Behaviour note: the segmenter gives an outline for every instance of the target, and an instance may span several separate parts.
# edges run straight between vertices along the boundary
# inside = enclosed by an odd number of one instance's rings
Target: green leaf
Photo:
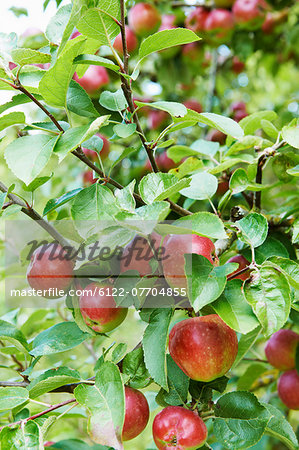
[[[29,396],[28,390],[26,388],[18,387],[0,387],[0,411],[3,411],[12,409],[16,407],[17,406],[22,404],[28,400]]]
[[[266,427],[265,433],[279,440],[285,444],[289,448],[293,450],[298,449],[298,441],[295,434],[293,429],[290,424],[286,419],[282,412],[272,405],[261,402],[261,403],[268,411],[271,416],[272,416]]]
[[[197,155],[198,152],[190,147],[183,145],[175,145],[173,146],[167,150],[167,156],[171,159],[176,163],[178,163],[184,158],[190,156]]]
[[[236,226],[238,227],[241,232],[240,239],[244,242],[248,244],[252,247],[257,247],[263,244],[266,239],[268,232],[268,223],[266,218],[262,214],[254,213],[250,213],[242,219],[236,222]]]
[[[120,221],[122,226],[125,226],[137,232],[140,232],[144,234],[150,234],[159,222],[165,220],[170,210],[170,206],[168,202],[162,201],[154,202],[154,203],[137,208],[134,212],[121,212],[116,215],[115,218]]]
[[[37,50],[35,50],[28,48],[17,48],[12,51],[12,55],[13,61],[21,66],[28,64],[43,64],[51,62],[51,55],[46,53],[43,53]]]
[[[258,327],[253,330],[245,335],[242,335],[239,341],[238,348],[238,353],[234,363],[233,367],[237,366],[239,363],[247,353],[254,344],[256,340],[260,334],[261,328],[259,325]]]
[[[42,443],[43,439],[42,435],[39,425],[31,420],[25,423],[24,423],[22,427],[13,428],[9,427],[5,427],[1,432],[0,436],[0,440],[3,448],[14,450],[32,449],[37,450],[43,450],[43,445]]]
[[[87,339],[90,335],[90,334],[82,332],[78,327],[75,322],[62,322],[51,327],[43,331],[34,338],[33,343],[33,347],[30,353],[34,357],[46,355],[63,352],[71,349],[77,346]]]
[[[128,211],[134,211],[136,206],[136,204],[135,199],[133,195],[136,182],[135,178],[130,184],[122,189],[116,189],[114,193],[115,196],[121,209],[124,209]]]
[[[68,202],[72,199],[83,189],[79,188],[78,188],[71,191],[70,191],[58,198],[52,199],[49,200],[46,205],[43,212],[43,216],[55,210],[59,207]]]
[[[17,94],[12,97],[11,100],[0,106],[0,114],[1,114],[8,109],[23,104],[31,102],[31,99],[27,96],[24,94]],[[42,98],[40,95],[36,94],[35,97],[39,100],[43,99]]]
[[[119,26],[114,19],[120,20],[120,6],[119,2],[112,2],[109,0],[101,0],[98,7],[89,9],[81,18],[77,24],[77,28],[80,33],[96,40],[99,41],[99,45],[109,45],[114,38],[119,34]]]
[[[185,273],[187,274],[188,282],[189,298],[194,309],[197,313],[202,308],[217,299],[223,291],[226,284],[226,270],[224,266],[220,267],[214,267],[207,258],[206,258],[201,255],[194,254],[185,256]]]
[[[247,420],[259,418],[265,411],[265,407],[260,404],[256,396],[252,393],[239,391],[240,392],[232,392],[225,394],[217,401],[216,405],[215,414],[217,417],[239,419],[243,419]]]
[[[118,89],[116,92],[104,91],[100,96],[99,103],[105,108],[112,111],[121,111],[125,110],[128,106],[126,99],[123,93],[122,89]]]
[[[166,354],[168,336],[168,332],[173,313],[172,309],[163,308],[161,309],[155,309],[150,316],[150,321],[145,331],[142,342],[144,353],[145,364],[150,374],[156,383],[168,391],[167,377]]]
[[[298,177],[299,175],[299,164],[294,167],[287,170],[287,173],[290,175]]]
[[[208,172],[215,175],[216,174],[220,173],[240,163],[247,164],[251,163],[250,162],[241,158],[229,158],[220,164],[210,169],[209,170]]]
[[[122,372],[127,378],[126,384],[136,389],[140,389],[145,387],[149,385],[151,381],[151,377],[145,365],[143,349],[142,348],[138,348],[133,350],[125,356],[122,366]]]
[[[132,147],[127,147],[129,148],[125,148],[118,158],[112,163],[110,170],[112,171],[112,169],[124,159],[130,155],[131,154],[137,151],[137,149]],[[135,182],[136,184],[136,180],[134,180]]]
[[[242,128],[243,128],[245,136],[246,135],[250,135],[254,134],[254,132],[262,127],[262,120],[267,120],[271,122],[275,120],[277,118],[277,114],[273,111],[258,111],[243,118],[239,123]]]
[[[183,188],[190,184],[190,179],[186,179],[178,180],[176,176],[166,173],[152,173],[143,177],[139,185],[139,191],[141,196],[145,203],[150,204],[156,201],[163,200],[178,192]]]
[[[246,301],[243,291],[241,280],[234,279],[228,282],[223,293],[212,305],[213,308],[222,319],[229,326],[236,331],[241,333],[246,334],[255,329],[259,324],[251,308]]]
[[[19,350],[26,353],[28,352],[29,348],[27,341],[23,333],[10,323],[3,320],[0,320],[0,340],[6,340],[10,342]]]
[[[247,189],[251,191],[259,191],[267,188],[267,186],[252,182],[251,183],[249,179],[247,173],[243,168],[240,168],[235,170],[230,179],[230,184],[229,182],[230,190],[231,188],[233,194],[236,194],[244,191]]]
[[[8,166],[16,176],[18,178],[23,181],[26,185],[30,184],[40,173],[47,164],[51,156],[55,144],[59,136],[54,137],[43,134],[25,136],[15,140],[8,145],[5,150],[5,159]]]
[[[227,237],[223,223],[219,217],[214,214],[207,212],[199,212],[192,215],[183,217],[175,221],[173,225],[189,229],[194,233],[211,238],[218,239],[226,239]]]
[[[142,107],[144,106],[168,112],[171,116],[178,117],[182,117],[186,115],[187,113],[187,109],[183,104],[175,102],[161,101],[154,102],[148,103],[138,101],[134,101],[138,107]]]
[[[108,446],[118,450],[123,450],[121,435],[123,427],[125,411],[125,402],[124,389],[119,371],[116,365],[107,361],[102,364],[96,374],[95,382],[95,386],[80,385],[75,389],[74,394],[78,402],[90,411],[90,415],[88,423],[88,431],[93,441],[99,444]]]
[[[299,265],[297,261],[291,260],[287,258],[278,256],[273,256],[267,260],[269,261],[267,262],[275,264],[280,269],[278,270],[282,270],[284,275],[292,286],[297,289],[299,288]]]
[[[55,63],[44,75],[39,84],[39,91],[46,103],[52,106],[60,108],[65,108],[66,106],[68,88],[76,68],[73,64],[74,59],[85,45],[85,38],[79,35],[78,39],[73,39],[67,42],[63,51],[58,57]]]
[[[279,271],[270,265],[266,261],[259,270],[253,273],[250,283],[246,282],[244,290],[245,297],[247,301],[252,307],[255,314],[263,327],[263,331],[266,337],[270,336],[284,325],[289,315],[291,303],[290,294],[290,290],[288,282],[283,273]]]
[[[261,122],[261,126],[264,132],[270,137],[276,140],[278,136],[279,132],[275,126],[268,120],[264,119],[262,119]]]
[[[0,117],[0,131],[4,130],[6,128],[16,124],[22,124],[26,122],[25,116],[23,112],[12,112]]]
[[[248,367],[244,373],[239,379],[237,385],[237,390],[246,391],[246,390],[250,390],[253,385],[253,383],[267,371],[267,365],[263,363],[253,363]]]
[[[138,56],[140,60],[144,58],[152,53],[168,48],[179,45],[187,44],[193,42],[201,40],[194,32],[188,29],[184,28],[176,28],[174,29],[164,30],[151,35],[142,41],[140,47]]]
[[[187,399],[188,392],[189,386],[189,377],[177,366],[173,360],[170,355],[167,355],[167,374],[168,380],[169,392],[162,390],[162,394],[163,399],[168,405],[179,406],[185,403]]]
[[[0,212],[5,202],[7,194],[6,192],[0,192]]]
[[[30,398],[34,399],[61,386],[71,383],[78,382],[81,378],[79,374],[76,370],[71,369],[67,367],[56,367],[58,368],[48,370],[43,373],[31,382],[28,387],[29,393]]]
[[[287,258],[289,255],[287,250],[285,246],[278,240],[271,236],[268,236],[264,243],[260,246],[255,249],[255,259],[257,264],[261,264],[265,261],[274,256],[282,257]],[[244,256],[248,259],[251,257],[249,248],[244,252]]]
[[[58,45],[60,44],[65,29],[69,21],[71,14],[72,8],[72,4],[70,3],[59,8],[55,15],[51,19],[46,28],[45,35],[50,42],[51,43]]]
[[[232,145],[231,145],[229,149],[226,153],[226,157],[244,150],[249,150],[253,148],[257,145],[260,145],[263,140],[261,137],[257,136],[253,136],[249,135],[250,136],[245,136],[241,139],[240,139]],[[271,142],[268,143],[272,144]]]
[[[209,157],[214,156],[218,151],[221,145],[217,142],[209,141],[207,141],[203,139],[199,139],[192,143],[191,148],[191,149],[195,150],[197,154],[198,154]]]
[[[186,197],[199,200],[204,200],[212,197],[216,193],[218,186],[218,181],[216,177],[206,172],[200,172],[191,176],[191,181],[189,186],[181,190],[180,193]]]
[[[74,59],[74,64],[83,65],[98,65],[114,71],[117,72],[119,71],[119,66],[113,63],[110,59],[104,58],[98,55],[82,54],[81,54]]]
[[[198,121],[206,124],[211,127],[215,128],[224,133],[237,139],[244,137],[244,132],[238,123],[231,119],[227,117],[212,113],[200,113]]]
[[[122,138],[126,138],[130,136],[135,133],[136,129],[136,124],[132,123],[127,124],[123,123],[119,123],[113,127],[113,131],[114,131],[116,135]]]
[[[59,139],[54,149],[54,153],[58,155],[60,163],[66,156],[66,155],[91,138],[102,126],[106,125],[108,120],[109,116],[101,116],[96,119],[92,122],[87,125],[67,129]]]
[[[39,177],[34,180],[27,186],[24,183],[23,185],[23,189],[28,192],[33,192],[48,181],[52,178],[53,174],[53,173],[49,176]]]
[[[296,127],[292,126],[284,126],[282,130],[282,138],[291,146],[295,148],[299,149],[299,128],[297,125]]]
[[[67,92],[67,109],[72,112],[78,115],[91,118],[98,117],[99,115],[98,111],[95,108],[90,98],[86,92],[75,80],[71,80],[71,82]]]
[[[28,16],[28,10],[25,8],[19,7],[15,7],[13,6],[9,8],[9,11],[12,11],[15,16],[19,18],[19,17],[23,15]]]
[[[5,61],[3,62],[8,64],[11,59],[11,51],[17,47],[18,38],[17,34],[13,32],[8,34],[2,33],[1,31],[0,36],[0,57]]]

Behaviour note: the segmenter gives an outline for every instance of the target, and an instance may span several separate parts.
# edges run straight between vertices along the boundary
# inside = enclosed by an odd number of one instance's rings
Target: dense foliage
[[[41,449],[45,447],[80,450],[179,448],[247,449],[297,449],[299,432],[299,326],[298,211],[297,178],[299,174],[298,79],[299,2],[289,0],[255,0],[175,1],[74,0],[69,4],[56,0],[57,12],[43,32],[33,29],[19,35],[15,29],[8,35],[0,32],[0,91],[4,93],[0,108],[0,210],[1,224],[0,383],[1,449]],[[82,250],[97,243],[108,250],[108,258],[84,255]],[[48,291],[41,296],[29,297],[29,288]],[[136,243],[150,258],[135,256]],[[17,17],[27,13],[25,8],[10,8]],[[49,241],[46,251],[31,242]],[[26,292],[16,298],[11,289]],[[159,259],[159,251],[165,250],[166,257]],[[44,0],[45,9],[52,0]]]

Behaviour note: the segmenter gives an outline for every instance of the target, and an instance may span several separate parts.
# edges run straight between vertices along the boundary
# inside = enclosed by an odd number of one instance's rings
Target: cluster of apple
[[[281,329],[272,335],[268,341],[265,348],[265,352],[268,362],[274,367],[284,372],[280,377],[278,383],[278,394],[283,403],[290,409],[299,410],[299,375],[295,367],[296,363],[295,361],[297,348],[299,348],[299,334],[289,329]]]

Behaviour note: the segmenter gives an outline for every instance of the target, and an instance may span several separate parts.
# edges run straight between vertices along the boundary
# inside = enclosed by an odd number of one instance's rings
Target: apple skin
[[[169,348],[170,354],[175,362],[187,376],[196,381],[209,382],[224,375],[229,371],[235,360],[238,350],[238,342],[236,332],[226,325],[224,321],[216,314],[206,316],[196,317],[184,320],[176,324],[172,329],[169,336]]]
[[[207,135],[206,138],[206,139],[210,141],[217,142],[221,145],[224,145],[226,141],[226,137],[227,137],[224,133],[218,130],[210,130]]]
[[[205,22],[205,30],[214,34],[214,36],[217,40],[221,40],[227,38],[231,33],[234,27],[234,19],[233,14],[229,11],[225,9],[213,9],[209,14]]]
[[[151,130],[154,130],[159,129],[162,125],[164,126],[167,122],[169,118],[169,116],[167,112],[160,110],[151,110],[148,117],[148,125]]]
[[[147,36],[157,31],[161,23],[161,17],[159,12],[153,5],[145,3],[139,3],[129,10],[128,19],[129,26],[136,35],[143,37]]]
[[[109,83],[109,77],[107,71],[104,67],[91,65],[88,68],[84,75],[80,79],[76,73],[74,74],[73,79],[79,83],[81,87],[83,87],[88,94],[92,96],[97,96],[101,88]]]
[[[229,187],[229,182],[226,180],[220,179],[218,183],[218,187],[217,190],[216,195],[222,196],[223,195],[228,191]]]
[[[137,235],[128,243],[124,249],[122,254],[122,258],[120,264],[120,269],[121,273],[125,272],[129,270],[134,270],[138,271],[141,277],[152,274],[152,269],[150,265],[150,260],[155,257],[146,239],[142,237]],[[154,232],[151,235],[151,239],[155,249],[158,251],[161,241],[161,236]],[[129,261],[125,260],[129,257]]]
[[[232,59],[232,70],[235,74],[239,74],[243,72],[245,68],[245,64],[236,56],[235,55]]]
[[[48,441],[44,443],[44,447],[49,447],[55,444],[55,442],[53,441]]]
[[[195,450],[202,446],[206,441],[208,433],[206,425],[196,412],[180,406],[168,406],[159,413],[156,416],[153,423],[153,437],[156,445],[159,450],[175,449],[190,450]]]
[[[186,100],[183,104],[185,105],[185,107],[199,113],[202,113],[203,111],[202,105],[196,100],[194,99],[188,99],[190,100]]]
[[[103,134],[97,133],[96,135],[101,138],[103,142],[103,146],[100,152],[101,159],[103,160],[107,158],[109,154],[110,150],[110,143],[108,139]],[[82,149],[86,156],[94,162],[97,162],[98,160],[97,152],[93,150],[86,148],[82,148]]]
[[[246,105],[244,102],[235,102],[231,104],[231,108],[233,112],[233,119],[238,122],[247,116],[248,116]]]
[[[81,33],[77,30],[73,32],[70,38],[71,39],[73,39],[81,35]]]
[[[125,26],[127,49],[128,53],[131,54],[137,49],[138,45],[138,40],[134,32],[127,26]],[[115,39],[113,46],[117,52],[121,55],[123,55],[123,50],[122,37],[121,32]]]
[[[127,314],[127,308],[118,308],[112,295],[112,286],[104,283],[90,283],[84,290],[79,300],[79,307],[85,323],[95,331],[99,333],[105,333],[111,331],[120,325],[124,320]],[[89,290],[95,291],[95,295],[91,296],[86,292]],[[100,295],[99,289],[104,289],[104,294]]]
[[[125,417],[123,429],[122,434],[122,440],[127,441],[133,439],[139,435],[145,428],[148,422],[149,418],[149,406],[146,398],[141,391],[125,386]]]
[[[295,357],[297,345],[299,345],[299,334],[291,330],[285,329],[281,329],[272,335],[268,341],[265,347],[265,352],[268,362],[274,367],[278,369],[283,371],[288,370],[295,368]]]
[[[279,379],[278,384],[278,394],[282,402],[290,409],[295,410],[299,410],[299,377],[296,369],[284,372]]]
[[[175,162],[170,158],[168,156],[166,151],[164,151],[158,155],[157,158],[157,164],[161,171],[163,171],[167,172],[172,169],[176,166]]]
[[[239,265],[238,269],[237,269],[230,274],[230,276],[233,275],[239,271],[250,265],[250,263],[244,256],[240,255],[235,255],[228,260],[227,263],[238,263]],[[250,276],[250,270],[248,270],[239,275],[233,278],[235,279],[239,279],[243,281],[247,280]]]
[[[264,0],[236,0],[233,6],[232,10],[236,23],[247,28],[251,29],[255,29],[259,28],[262,24],[266,16],[266,11],[268,6]]]
[[[205,31],[206,29],[206,21],[209,15],[209,11],[207,10],[203,7],[196,7],[187,17],[185,21],[185,27],[191,30],[196,33],[201,33]]]
[[[83,172],[83,185],[85,186],[89,186],[97,182],[97,178],[94,178],[94,174],[92,170],[87,170]]]
[[[215,255],[215,247],[212,241],[208,238],[196,235],[197,234],[189,235],[171,235],[164,244],[165,248],[165,256],[162,261],[164,276],[167,282],[171,287],[182,288],[187,288],[187,278],[184,270],[185,262],[184,254],[188,254],[193,253],[204,256],[206,258],[214,265],[218,265],[218,259]]]
[[[29,284],[33,289],[40,290],[47,290],[51,288],[57,288],[57,290],[66,290],[70,285],[73,279],[73,275],[74,261],[68,258],[66,253],[60,245],[50,244],[45,249],[43,245],[39,247],[33,252],[27,271],[27,279]],[[44,298],[57,298],[57,297],[50,295]]]

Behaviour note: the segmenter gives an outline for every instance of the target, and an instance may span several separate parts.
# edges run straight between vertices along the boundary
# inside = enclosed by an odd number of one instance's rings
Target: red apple
[[[265,20],[263,24],[262,25],[262,31],[266,34],[272,34],[277,26],[287,21],[288,15],[288,9],[281,11],[267,12]]]
[[[299,410],[299,375],[295,369],[283,373],[279,379],[278,384],[278,394],[283,403],[290,409]]]
[[[232,59],[232,70],[235,74],[239,74],[243,72],[245,68],[245,64],[236,56],[235,55]]]
[[[16,67],[18,66],[14,63],[12,62],[9,62],[9,69],[12,70]]]
[[[222,196],[223,195],[227,192],[229,188],[229,184],[228,180],[219,179],[218,186],[217,190],[216,195]]]
[[[208,16],[205,22],[205,29],[213,34],[213,36],[218,40],[224,39],[231,35],[231,33],[234,27],[234,19],[233,14],[229,11],[225,9],[213,9]]]
[[[141,433],[145,428],[148,422],[149,418],[149,408],[147,400],[143,393],[138,390],[125,386],[125,417],[123,429],[122,433],[122,437],[123,441],[127,441],[133,439]]]
[[[186,107],[187,108],[199,113],[201,113],[203,110],[202,106],[197,100],[193,99],[188,99],[190,100],[187,100],[183,103]]]
[[[158,129],[162,126],[166,124],[169,118],[169,116],[165,111],[159,110],[151,110],[148,117],[148,125],[150,129],[154,130]]]
[[[55,444],[55,442],[53,441],[48,441],[44,443],[44,447],[49,447]]]
[[[83,185],[86,187],[97,182],[97,178],[94,178],[94,174],[92,170],[87,170],[83,172]]]
[[[135,236],[135,238],[125,247],[123,251],[120,265],[120,269],[121,273],[125,272],[129,270],[134,270],[138,271],[141,277],[152,274],[152,270],[150,262],[154,257],[153,252],[147,240],[140,236]],[[161,241],[161,236],[154,232],[153,232],[151,236],[152,245],[158,253]],[[161,257],[164,255],[160,254],[155,256]]]
[[[161,18],[161,25],[159,29],[159,31],[161,31],[176,28],[175,21],[176,23],[176,16],[173,14],[163,14]]]
[[[193,253],[204,256],[206,258],[213,264],[218,264],[218,259],[215,255],[215,247],[212,241],[208,238],[196,235],[196,234],[191,235],[185,234],[187,235],[172,235],[165,241],[165,256],[162,261],[164,276],[168,284],[172,287],[183,288],[187,288],[187,281],[185,271],[184,272],[185,260],[184,255]]]
[[[187,376],[194,380],[198,381],[209,382],[226,374],[232,366],[238,353],[238,342],[236,332],[226,325],[226,323],[216,314],[206,316],[196,317],[184,320],[176,324],[172,329],[169,336],[169,348],[170,354],[175,362]]]
[[[42,245],[35,250],[32,255],[30,261],[27,271],[27,279],[29,284],[33,289],[45,291],[43,297],[48,298],[58,298],[64,295],[58,295],[57,291],[66,291],[73,279],[73,274],[74,262],[70,257],[66,249],[65,249],[59,244],[52,243],[47,245]],[[50,292],[49,289],[54,289],[55,292]]]
[[[210,141],[217,142],[221,145],[224,145],[226,141],[226,135],[220,131],[218,130],[210,130],[207,135],[206,138],[206,139]]]
[[[237,23],[247,28],[251,29],[255,29],[260,27],[265,18],[266,14],[266,10],[268,7],[264,0],[236,0],[233,6],[232,10],[236,23]]]
[[[247,116],[249,116],[248,115],[245,102],[234,102],[233,104],[232,102],[231,108],[233,112],[233,119],[238,122]]]
[[[158,449],[163,450],[174,449],[191,450],[195,450],[202,446],[206,441],[208,432],[205,424],[199,416],[197,412],[190,410],[180,406],[168,406],[159,413],[156,416],[153,423],[153,438]]]
[[[81,35],[81,33],[80,32],[76,30],[76,31],[73,32],[70,38],[71,39],[73,39]]]
[[[127,50],[129,54],[131,54],[137,49],[138,45],[138,40],[134,32],[127,26],[125,27]],[[115,39],[113,46],[117,52],[121,55],[123,55],[123,48],[122,37],[121,32]]]
[[[109,77],[107,71],[104,67],[92,65],[88,67],[88,68],[84,75],[80,79],[76,73],[75,73],[73,77],[75,81],[77,81],[85,90],[89,95],[94,96],[98,94],[101,88],[109,83]]]
[[[236,273],[241,270],[250,265],[250,263],[246,258],[241,255],[237,255],[232,257],[226,262],[231,263],[238,263],[239,265],[238,269],[237,269],[230,274],[230,276],[234,275]],[[239,279],[243,281],[247,280],[250,276],[250,270],[248,270],[239,275],[233,278],[235,279]]]
[[[137,4],[131,8],[128,14],[128,22],[131,29],[139,36],[143,37],[153,33],[158,30],[161,22],[161,17],[159,11],[151,4],[141,2]]]
[[[173,160],[169,158],[166,151],[164,151],[158,155],[157,158],[157,164],[160,170],[163,171],[167,172],[173,168],[174,168],[176,164],[175,164]]]
[[[112,295],[113,286],[103,283],[95,283],[93,282],[85,288],[79,300],[79,306],[85,323],[95,331],[99,333],[105,333],[114,329],[123,322],[127,314],[127,308],[121,308],[116,306],[116,303]]]
[[[288,370],[295,368],[295,359],[296,349],[299,344],[299,334],[291,330],[287,329],[281,329],[272,335],[268,341],[265,348],[265,352],[267,359],[271,365],[278,369],[283,371]]]
[[[204,32],[206,29],[205,25],[207,19],[209,15],[209,11],[207,10],[203,7],[196,7],[187,17],[185,23],[186,28],[190,29],[191,30],[196,33]]]

